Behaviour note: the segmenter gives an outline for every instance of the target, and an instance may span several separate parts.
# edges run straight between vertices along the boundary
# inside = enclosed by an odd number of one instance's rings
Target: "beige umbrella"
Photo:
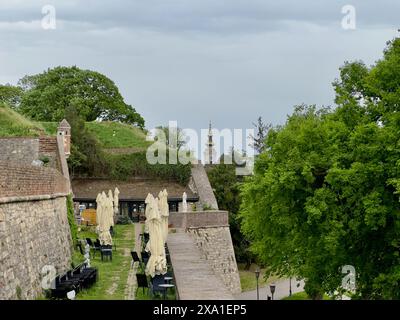
[[[114,226],[114,197],[111,190],[109,190],[108,197],[108,201],[107,203],[108,207],[107,214],[109,221],[110,226]]]
[[[118,214],[119,210],[119,193],[120,193],[118,188],[116,187],[114,191],[114,213],[117,214]]]
[[[96,214],[98,226],[99,238],[101,245],[112,245],[112,238],[110,232],[109,233],[110,228],[110,224],[111,222],[109,216],[111,210],[112,213],[112,203],[111,203],[109,198],[105,193],[104,191],[100,196],[100,206],[98,206],[99,211],[99,215],[97,216]]]
[[[153,195],[149,193],[146,198],[145,201],[146,205],[145,214],[146,219],[145,222],[145,228],[144,232],[147,233],[149,233],[148,225],[150,213],[151,207],[152,206],[151,204],[154,199]]]
[[[163,238],[164,244],[167,240],[168,232],[168,221],[169,213],[168,198],[168,194],[165,188],[163,191],[160,191],[159,196],[159,205],[161,220],[162,226]]]
[[[165,274],[167,271],[167,265],[164,246],[162,226],[160,214],[158,206],[158,201],[151,195],[149,202],[148,221],[149,235],[150,237],[146,247],[146,251],[150,251],[150,257],[146,266],[146,274],[152,277],[156,275]]]

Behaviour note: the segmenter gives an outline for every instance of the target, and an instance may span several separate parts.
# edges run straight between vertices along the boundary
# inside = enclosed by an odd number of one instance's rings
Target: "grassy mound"
[[[0,103],[0,137],[35,137],[45,133],[44,128],[38,123],[29,120],[24,117],[18,113],[6,106]]]
[[[110,148],[133,148],[139,150],[143,150],[147,148],[150,144],[150,142],[147,142],[145,133],[140,129],[127,124],[124,124],[116,122],[105,121],[103,122],[87,122],[86,127],[92,132],[93,132],[101,144],[103,148],[107,149]]]

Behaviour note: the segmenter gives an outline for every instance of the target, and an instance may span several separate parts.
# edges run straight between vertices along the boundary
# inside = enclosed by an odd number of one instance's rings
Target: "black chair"
[[[137,262],[139,263],[140,268],[141,268],[143,272],[144,270],[142,262],[139,257],[136,251],[131,251],[132,260],[131,267],[133,267],[134,263]]]
[[[142,251],[141,254],[141,258],[144,265],[146,265],[149,259],[149,257],[150,257],[148,252],[144,251]]]
[[[76,246],[77,246],[77,249],[78,247],[80,252],[83,256],[84,254],[84,250],[83,252],[82,243],[80,242],[78,242]]]
[[[93,245],[93,259],[95,256],[97,251],[99,251],[100,253],[101,249],[101,244],[99,239],[96,239]]]
[[[147,280],[147,276],[145,274],[141,274],[137,273],[136,276],[137,280],[137,284],[138,288],[143,288],[143,294],[145,293],[145,289],[146,287],[148,291],[149,289],[149,284]]]
[[[101,254],[101,260],[103,261],[105,257],[108,257],[112,262],[112,245],[103,245],[100,250]]]

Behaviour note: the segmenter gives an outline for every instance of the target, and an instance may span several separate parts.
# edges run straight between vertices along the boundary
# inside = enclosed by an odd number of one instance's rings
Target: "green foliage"
[[[126,104],[118,89],[112,80],[97,72],[88,70],[82,70],[75,66],[71,67],[57,67],[36,75],[26,76],[20,80],[19,85],[24,91],[20,105],[18,108],[22,113],[36,120],[43,121],[54,121],[58,122],[62,120],[66,110],[71,104],[75,107],[79,116],[86,121],[92,121],[98,119],[124,122],[142,127],[144,127],[144,120],[136,111],[132,106]]]
[[[400,299],[399,241],[400,231],[399,173],[400,157],[400,118],[399,114],[400,90],[400,39],[389,42],[383,60],[377,62],[375,66],[367,68],[360,62],[346,64],[341,70],[341,78],[335,82],[337,110],[326,109],[318,110],[314,107],[299,106],[283,126],[271,129],[267,135],[266,150],[256,159],[254,176],[248,179],[242,189],[243,202],[241,206],[242,230],[252,242],[252,249],[267,267],[267,273],[274,272],[282,276],[294,274],[306,279],[305,291],[312,298],[321,298],[324,291],[330,293],[341,288],[341,265],[354,265],[356,272],[357,297],[367,299]]]
[[[218,205],[221,210],[227,210],[229,213],[229,219],[231,235],[237,261],[246,263],[249,268],[254,256],[249,250],[249,243],[243,235],[240,229],[240,221],[237,214],[238,214],[241,201],[239,191],[240,182],[238,177],[235,172],[235,165],[225,164],[220,164],[212,167],[208,172],[208,177],[216,197]]]
[[[119,217],[117,223],[123,225],[132,224],[132,223],[131,219],[127,216],[121,216],[123,217]]]
[[[71,127],[71,155],[68,161],[71,174],[74,175],[84,174],[90,176],[103,176],[107,169],[107,165],[104,154],[98,141],[94,135],[87,130],[84,120],[80,118],[75,107],[69,106],[66,111],[65,116]]]
[[[12,86],[8,84],[4,85],[0,85],[0,104],[4,103],[14,109],[18,107],[20,103],[23,92],[23,90],[19,87]]]
[[[108,176],[114,179],[121,180],[125,180],[132,176],[144,176],[162,179],[168,179],[176,181],[182,184],[187,184],[191,174],[191,164],[184,165],[179,163],[177,164],[149,164],[146,158],[146,152],[137,152],[137,153],[117,155],[109,154],[106,155],[109,171],[110,169]]]
[[[74,214],[74,210],[72,196],[70,195],[68,195],[66,200],[67,212],[68,221],[71,233],[73,244],[75,244],[77,240],[77,226],[75,220]]]

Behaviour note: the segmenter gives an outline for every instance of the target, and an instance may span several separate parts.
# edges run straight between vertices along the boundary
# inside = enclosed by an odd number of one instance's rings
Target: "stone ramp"
[[[204,167],[201,163],[192,166],[191,171],[192,177],[198,193],[199,197],[199,201],[201,205],[208,205],[213,209],[218,210],[218,204]]]
[[[167,242],[173,267],[176,284],[180,300],[234,300],[233,296],[225,286],[220,278],[214,272],[206,260],[202,257],[200,252],[190,234],[178,229],[176,233],[169,233]]]

